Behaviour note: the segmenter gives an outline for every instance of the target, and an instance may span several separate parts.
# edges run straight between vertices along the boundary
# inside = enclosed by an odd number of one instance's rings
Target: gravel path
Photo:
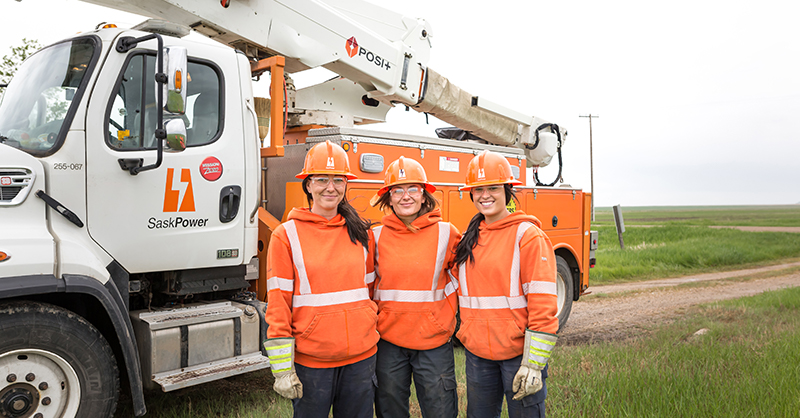
[[[573,345],[594,342],[626,339],[642,333],[655,326],[678,318],[686,308],[698,304],[753,295],[766,291],[790,287],[800,286],[800,272],[788,272],[784,275],[743,281],[729,281],[729,279],[766,273],[800,266],[800,261],[768,267],[659,280],[603,286],[592,286],[588,289],[600,297],[585,297],[573,304],[572,311],[568,322],[560,332],[559,344]],[[676,285],[694,282],[709,282],[705,286],[676,288]]]

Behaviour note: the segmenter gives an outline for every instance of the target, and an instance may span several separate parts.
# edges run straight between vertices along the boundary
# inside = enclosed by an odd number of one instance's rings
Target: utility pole
[[[594,115],[590,114],[588,115],[579,115],[579,117],[585,117],[589,119],[590,137],[590,180],[592,197],[591,202],[591,210],[592,222],[596,221],[595,220],[595,207],[594,203],[596,199],[594,190],[593,185],[593,169],[592,146],[592,118],[599,118],[599,115]]]

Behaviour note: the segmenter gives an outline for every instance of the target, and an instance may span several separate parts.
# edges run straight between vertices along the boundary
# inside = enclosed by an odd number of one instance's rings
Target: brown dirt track
[[[655,326],[675,320],[688,308],[695,305],[727,299],[750,296],[767,291],[790,287],[800,286],[800,262],[795,262],[759,268],[648,281],[604,286],[590,286],[588,290],[593,293],[573,303],[572,311],[568,322],[560,332],[560,343],[572,345],[604,341],[622,340],[647,333]]]

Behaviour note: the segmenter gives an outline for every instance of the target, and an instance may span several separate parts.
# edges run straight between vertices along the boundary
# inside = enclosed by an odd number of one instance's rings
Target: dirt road
[[[679,317],[686,308],[703,303],[754,295],[765,291],[800,286],[800,274],[797,270],[799,262],[759,268],[669,279],[604,286],[593,286],[588,289],[593,293],[573,303],[572,312],[568,322],[560,332],[559,344],[581,344],[590,342],[618,340],[636,336],[659,324],[671,321]],[[702,283],[698,286],[677,286],[685,283]]]

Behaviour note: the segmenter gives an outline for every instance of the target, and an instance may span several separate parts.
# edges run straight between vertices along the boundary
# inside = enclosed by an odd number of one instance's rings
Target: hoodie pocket
[[[479,319],[473,319],[463,321],[457,336],[464,346],[475,354],[488,359],[499,359],[505,357],[516,351],[515,347],[524,345],[524,334],[513,318]]]
[[[372,307],[364,306],[335,312],[317,313],[307,328],[296,338],[297,351],[317,358],[329,360],[342,360],[362,354],[376,345],[379,337],[376,331],[377,317]]]
[[[440,323],[435,316],[430,310],[397,310],[389,308],[384,308],[379,312],[378,319],[378,329],[381,334],[381,338],[394,344],[409,348],[409,343],[418,343],[429,341],[445,335],[449,336],[452,332],[454,327],[454,323],[447,326]]]

